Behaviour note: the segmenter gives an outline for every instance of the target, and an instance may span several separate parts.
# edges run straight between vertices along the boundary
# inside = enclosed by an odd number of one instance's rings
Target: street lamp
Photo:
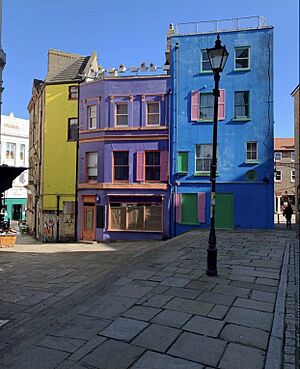
[[[220,94],[219,89],[220,72],[222,72],[226,63],[229,54],[225,46],[222,46],[219,33],[215,42],[215,47],[207,49],[207,53],[211,68],[214,74],[214,78],[215,86],[213,91],[214,99],[214,108],[213,131],[213,136],[212,159],[210,170],[211,191],[210,220],[210,229],[207,253],[207,267],[206,274],[209,276],[217,276],[217,250],[216,246],[215,223],[215,210],[216,188],[216,178],[217,156],[217,136],[218,114],[218,98]]]

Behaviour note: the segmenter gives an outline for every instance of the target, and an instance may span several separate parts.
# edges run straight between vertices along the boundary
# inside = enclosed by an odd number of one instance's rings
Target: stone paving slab
[[[191,320],[183,326],[184,330],[203,335],[213,337],[218,337],[219,334],[223,327],[225,323],[225,322],[199,316],[194,316]]]
[[[148,326],[148,324],[144,322],[132,319],[124,318],[120,317],[99,333],[100,335],[120,340],[123,340],[128,341],[132,339]]]
[[[214,305],[210,303],[203,302],[185,299],[183,298],[178,298],[176,297],[173,299],[164,306],[165,309],[169,309],[178,311],[182,311],[187,313],[201,315],[207,315],[212,309]]]
[[[263,369],[264,359],[264,353],[260,350],[243,346],[238,344],[230,343],[227,347],[219,365],[219,369]]]

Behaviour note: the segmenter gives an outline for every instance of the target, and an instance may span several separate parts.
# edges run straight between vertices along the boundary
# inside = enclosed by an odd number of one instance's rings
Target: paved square
[[[132,339],[145,328],[146,328],[148,324],[144,322],[132,319],[124,318],[120,317],[99,333],[102,336],[110,337],[115,339],[128,341]]]

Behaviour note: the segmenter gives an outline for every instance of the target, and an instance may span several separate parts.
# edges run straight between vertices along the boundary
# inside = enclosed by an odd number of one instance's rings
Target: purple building
[[[168,132],[170,118],[169,77],[165,75],[155,75],[153,76],[138,76],[110,77],[82,84],[80,88],[79,174],[78,193],[78,239],[104,241],[108,240],[159,239],[169,235],[169,176],[168,159],[169,147]]]

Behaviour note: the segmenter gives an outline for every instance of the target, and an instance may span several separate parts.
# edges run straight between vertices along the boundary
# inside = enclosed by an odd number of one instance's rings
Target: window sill
[[[197,223],[185,222],[181,222],[176,224],[185,225],[192,225],[197,226],[201,224],[202,223]]]
[[[188,173],[188,171],[179,171],[181,172],[177,172],[176,174],[181,175],[187,175]]]
[[[247,161],[246,159],[245,164],[250,165],[255,165],[260,163],[261,162],[257,160],[253,161]]]
[[[206,71],[201,70],[199,73],[202,74],[213,74],[213,71],[210,70]]]
[[[213,123],[213,119],[200,119],[196,122],[203,123]]]
[[[251,118],[250,117],[246,118],[245,116],[245,118],[241,117],[240,118],[238,117],[236,118],[232,118],[232,121],[241,121],[246,122],[247,121],[251,121]]]
[[[251,71],[251,68],[243,68],[235,69],[234,67],[233,72],[246,72]]]
[[[194,173],[194,176],[199,177],[201,176],[206,177],[210,177],[210,172],[206,172],[202,173]],[[216,174],[216,177],[219,176],[217,172]]]

